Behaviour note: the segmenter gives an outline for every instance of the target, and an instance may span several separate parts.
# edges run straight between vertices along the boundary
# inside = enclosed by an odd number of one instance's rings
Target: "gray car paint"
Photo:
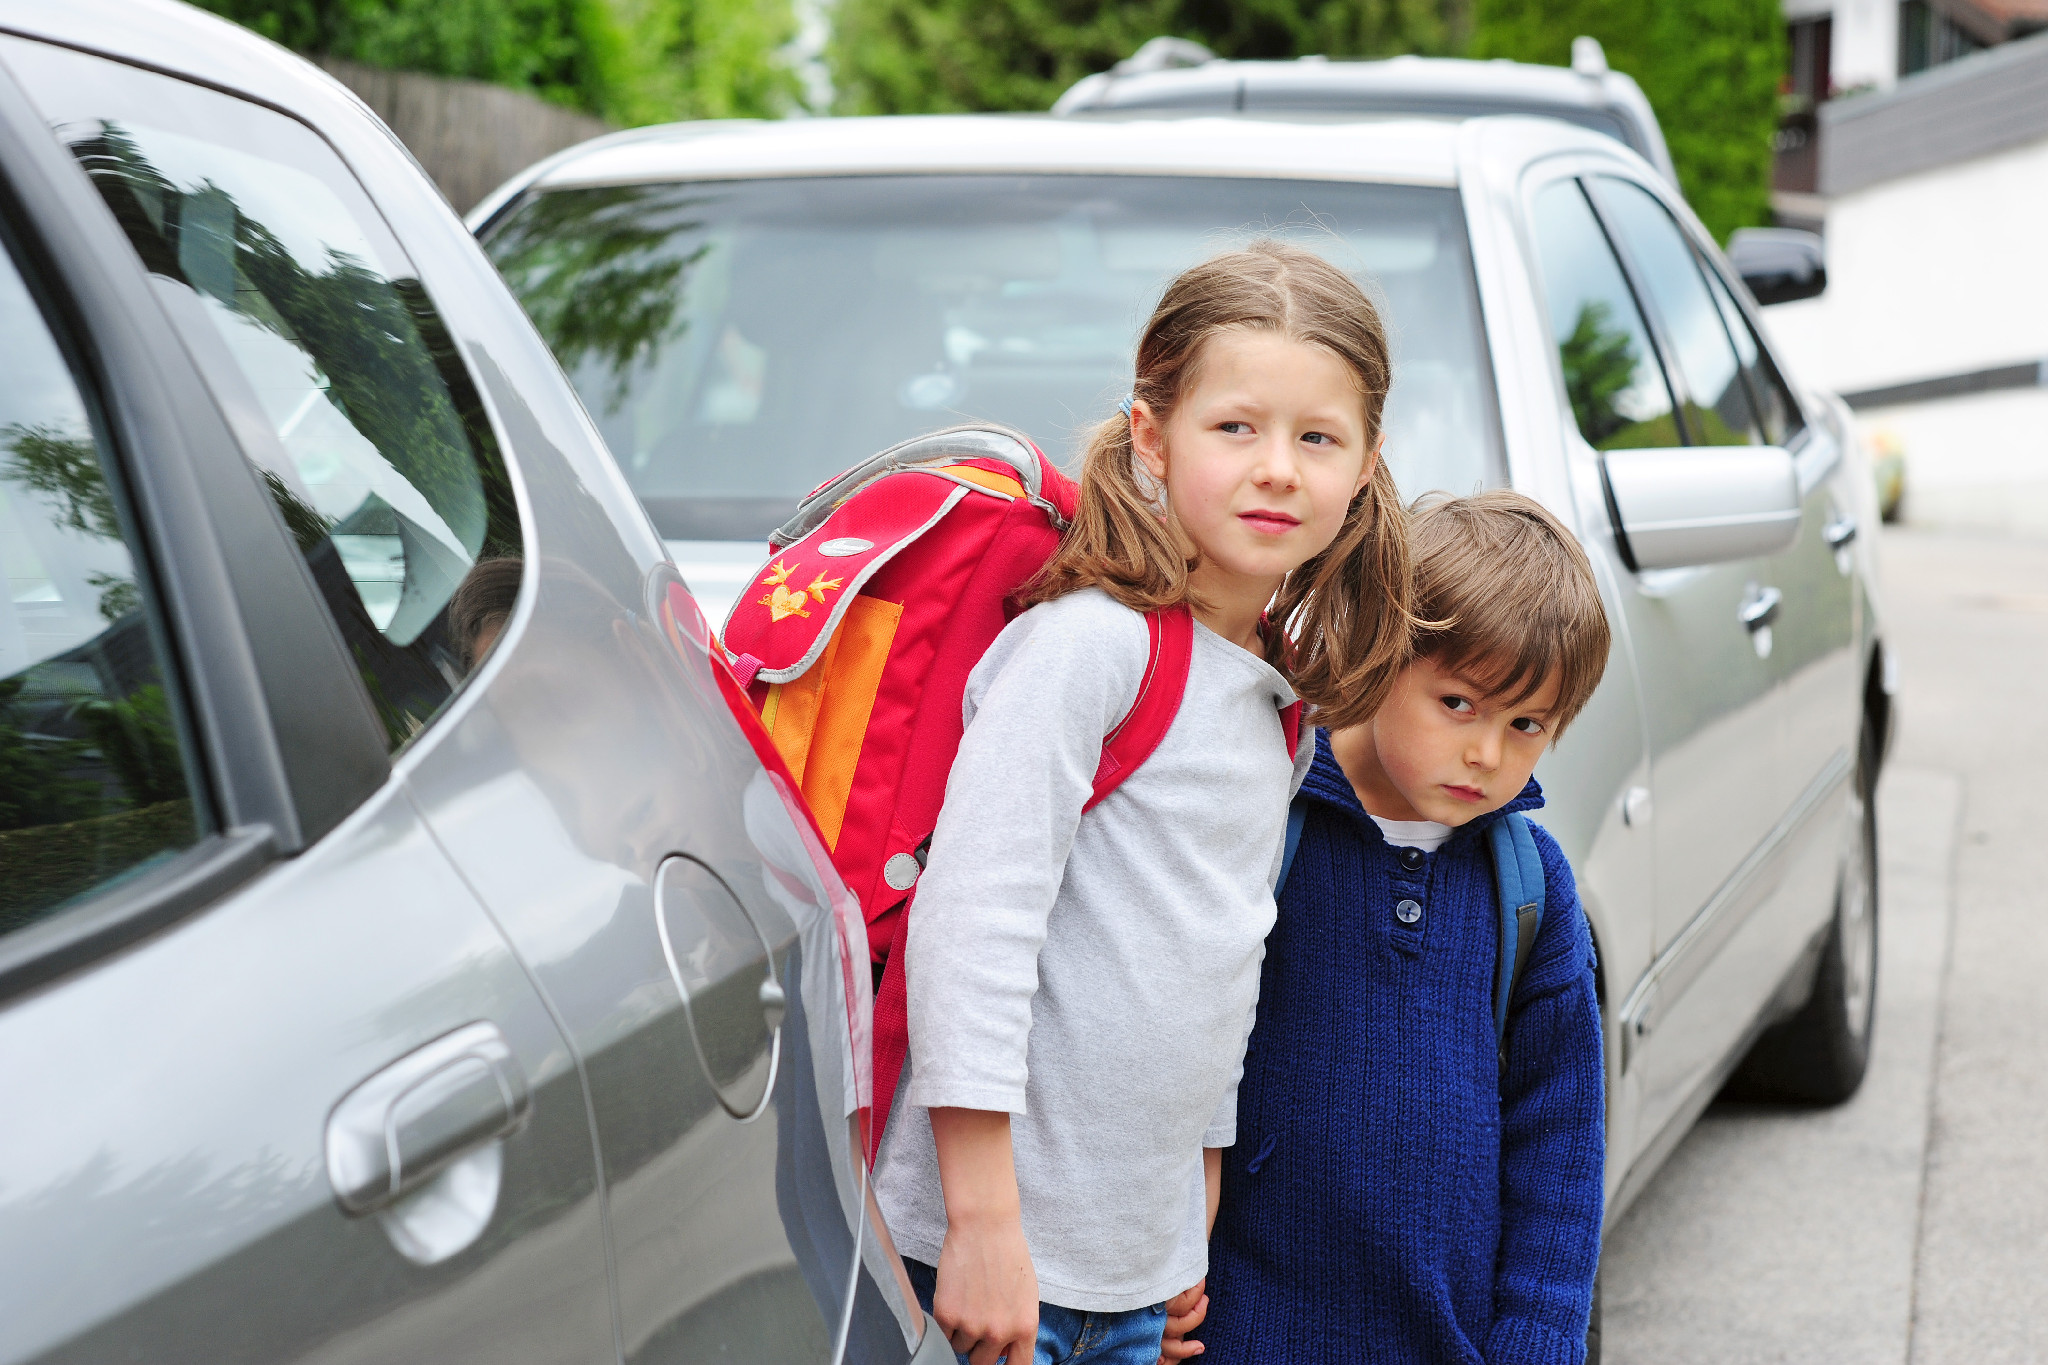
[[[15,1121],[0,1136],[0,1260],[36,1273],[8,1275],[0,1359],[366,1359],[818,1359],[904,1360],[925,1323],[890,1268],[848,1122],[861,1093],[851,1043],[867,1001],[846,964],[866,958],[857,915],[828,882],[716,687],[700,630],[675,629],[674,571],[550,357],[473,242],[397,142],[339,85],[277,48],[179,5],[92,3],[10,5],[0,27],[206,82],[305,120],[337,148],[404,244],[484,393],[519,489],[528,568],[519,607],[495,651],[450,708],[404,752],[386,786],[328,837],[140,946],[0,1007],[0,1064]],[[377,1218],[346,1218],[328,1187],[321,1145],[328,1110],[362,1081],[451,1029],[480,1018],[500,1027],[532,1089],[531,1117],[502,1143],[503,1185],[480,1240],[426,1268],[401,1256]],[[771,1104],[746,1124],[718,1105],[656,930],[650,891],[659,864],[691,853],[734,892],[770,947],[787,1002]],[[705,1031],[747,1027],[728,1002],[694,1020]]]

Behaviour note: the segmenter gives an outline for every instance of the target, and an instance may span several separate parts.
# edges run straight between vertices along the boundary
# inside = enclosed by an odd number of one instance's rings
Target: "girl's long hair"
[[[1316,723],[1336,728],[1355,724],[1375,713],[1410,654],[1414,620],[1405,509],[1383,457],[1330,545],[1286,576],[1269,611],[1264,655],[1316,709]],[[1349,275],[1312,252],[1264,238],[1188,269],[1169,285],[1140,338],[1132,393],[1163,425],[1186,392],[1206,341],[1225,331],[1263,331],[1324,348],[1348,365],[1361,391],[1368,451],[1377,447],[1391,374],[1386,333],[1375,307]],[[1077,514],[1052,559],[1021,596],[1025,606],[1093,586],[1141,613],[1195,601],[1188,576],[1199,560],[1158,486],[1135,458],[1128,417],[1121,413],[1097,427],[1083,456]]]

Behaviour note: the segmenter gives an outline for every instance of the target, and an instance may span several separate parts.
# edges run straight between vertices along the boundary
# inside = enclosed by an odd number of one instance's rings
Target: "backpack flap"
[[[922,470],[928,477],[905,477],[862,492],[833,508],[803,537],[776,553],[733,607],[721,636],[732,666],[744,685],[783,683],[799,678],[817,661],[864,584],[895,556],[940,522],[971,490],[965,481]]]

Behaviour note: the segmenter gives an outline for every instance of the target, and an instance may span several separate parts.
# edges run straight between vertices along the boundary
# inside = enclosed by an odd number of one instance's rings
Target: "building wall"
[[[2046,139],[1868,186],[1831,198],[1827,212],[1829,288],[1819,299],[1766,309],[1764,319],[1803,382],[1847,393],[2048,358],[2048,146]],[[1867,431],[1891,431],[1905,451],[1910,518],[1920,522],[2048,531],[2048,389],[2038,387],[1858,411]]]

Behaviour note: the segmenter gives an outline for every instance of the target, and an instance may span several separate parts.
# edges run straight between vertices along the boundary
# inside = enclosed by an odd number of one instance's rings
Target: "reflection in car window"
[[[90,176],[151,273],[298,544],[353,656],[394,749],[416,733],[461,683],[466,645],[449,628],[446,605],[478,563],[520,555],[517,513],[508,478],[474,388],[413,268],[347,169],[317,135],[291,119],[224,94],[54,49],[27,66],[30,91]]]
[[[1670,358],[1689,391],[1685,419],[1690,445],[1733,445],[1758,443],[1760,437],[1745,384],[1724,321],[1709,292],[1696,257],[1669,212],[1639,185],[1604,177],[1594,181],[1603,209],[1610,217],[1639,274],[1674,353]]]
[[[1574,417],[1585,440],[1596,449],[1667,447],[1681,445],[1670,392],[1642,315],[1605,235],[1577,182],[1568,180],[1546,187],[1535,200],[1533,226],[1552,328]]]
[[[1701,266],[1736,347],[1739,359],[1748,378],[1751,397],[1759,412],[1764,441],[1772,445],[1784,446],[1804,425],[1802,414],[1768,352],[1762,346],[1720,276],[1702,260]]]
[[[528,199],[488,234],[486,246],[571,375],[628,477],[667,537],[751,540],[774,528],[813,485],[879,449],[932,428],[978,419],[1014,425],[1060,457],[1127,392],[1136,335],[1166,282],[1183,267],[1265,230],[1324,253],[1360,278],[1388,312],[1396,374],[1386,414],[1389,457],[1403,490],[1470,489],[1499,480],[1499,440],[1461,205],[1455,191],[1396,186],[1164,177],[930,175],[823,178],[556,190]]]
[[[74,900],[194,844],[200,833],[159,652],[104,453],[68,367],[10,259],[0,255],[0,560],[6,580],[0,598],[0,935],[21,928]]]

